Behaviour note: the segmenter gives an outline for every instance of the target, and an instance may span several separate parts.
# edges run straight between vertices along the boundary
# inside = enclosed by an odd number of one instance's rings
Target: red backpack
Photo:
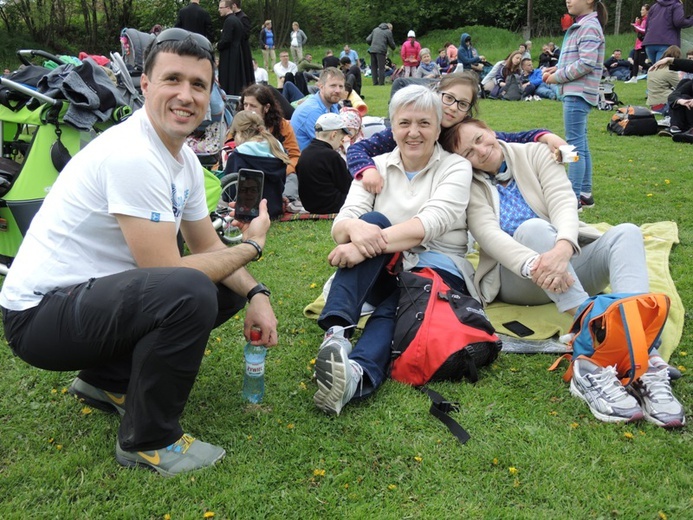
[[[502,345],[480,303],[470,296],[450,288],[435,271],[429,268],[414,272],[402,272],[397,275],[400,295],[392,347],[391,377],[398,381],[415,386],[421,386],[430,381],[460,380],[464,377],[475,383],[478,379],[478,369],[493,362],[497,357]]]

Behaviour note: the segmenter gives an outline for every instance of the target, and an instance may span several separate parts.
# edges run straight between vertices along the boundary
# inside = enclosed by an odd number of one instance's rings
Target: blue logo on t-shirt
[[[182,195],[178,195],[178,191],[176,185],[172,184],[171,186],[172,190],[172,209],[173,213],[176,218],[181,215],[186,202],[189,195],[189,189],[185,189]]]
[[[155,222],[159,222],[160,220],[160,213],[158,212],[152,212],[150,218],[151,221]]]

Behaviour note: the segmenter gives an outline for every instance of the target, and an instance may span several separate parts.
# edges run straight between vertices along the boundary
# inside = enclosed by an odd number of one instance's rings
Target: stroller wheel
[[[213,224],[223,243],[227,245],[238,244],[242,239],[242,235],[240,230],[231,224],[233,218],[228,204],[235,199],[238,177],[238,173],[231,173],[221,178],[220,182],[222,187],[221,195],[216,210],[212,215]]]

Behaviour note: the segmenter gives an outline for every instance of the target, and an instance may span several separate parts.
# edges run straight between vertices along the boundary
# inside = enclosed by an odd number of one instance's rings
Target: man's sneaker
[[[658,131],[657,135],[661,137],[672,137],[672,134],[668,128],[663,128],[663,129]]]
[[[179,440],[167,447],[156,450],[132,452],[122,450],[118,442],[116,444],[116,459],[119,464],[128,467],[142,466],[155,471],[164,476],[169,477],[177,475],[181,473],[193,471],[212,466],[225,456],[225,450],[217,446],[198,440],[185,433]]]
[[[579,198],[580,201],[583,208],[590,208],[594,206],[595,202],[593,196],[591,195],[588,196],[581,194]]]
[[[70,394],[76,396],[79,400],[84,402],[90,406],[109,413],[119,413],[122,417],[125,413],[125,406],[126,394],[114,393],[105,391],[85,382],[77,377],[73,381],[68,390]]]
[[[543,99],[538,95],[533,95],[533,100],[536,101],[540,101]]]
[[[593,415],[598,419],[605,422],[629,422],[643,419],[643,411],[635,398],[627,392],[617,377],[615,367],[602,368],[585,358],[577,358],[573,364],[573,375],[570,385],[570,393],[587,403]]]
[[[631,391],[640,403],[646,419],[659,426],[666,428],[677,428],[685,426],[685,417],[682,405],[673,394],[666,365],[656,366],[650,363],[647,372],[631,385]]]
[[[685,132],[673,133],[672,138],[674,142],[682,142],[686,143],[693,144],[693,129],[690,129]]]
[[[627,84],[636,84],[638,81],[637,77],[633,77],[623,83]]]
[[[327,332],[317,356],[315,366],[315,373],[318,389],[314,396],[314,402],[317,407],[326,413],[339,415],[342,409],[353,397],[363,377],[363,369],[357,362],[347,359],[351,349],[351,344],[343,335],[344,327],[332,327]]]

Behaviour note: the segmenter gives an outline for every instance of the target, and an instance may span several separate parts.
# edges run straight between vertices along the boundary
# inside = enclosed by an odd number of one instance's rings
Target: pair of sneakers
[[[128,467],[142,466],[155,471],[164,476],[171,477],[179,474],[212,466],[222,459],[225,455],[224,449],[194,438],[185,433],[181,438],[167,447],[155,450],[131,452],[123,450],[116,442],[116,459],[119,464]],[[126,394],[105,391],[86,382],[77,377],[73,381],[68,390],[69,393],[90,406],[109,413],[117,413],[122,417],[125,413]]]
[[[363,377],[363,369],[360,364],[348,358],[352,348],[350,341],[345,336],[345,327],[339,326],[333,326],[326,331],[315,362],[315,377],[318,389],[314,396],[314,403],[321,410],[332,415],[339,415],[344,406],[353,398],[359,385],[362,385]]]
[[[647,372],[626,389],[618,379],[615,367],[601,367],[593,363],[587,358],[577,358],[573,365],[573,377],[570,384],[571,394],[585,401],[596,418],[605,422],[631,422],[644,419],[664,428],[677,428],[685,425],[685,417],[682,405],[673,395],[666,363],[660,358],[651,356]]]

